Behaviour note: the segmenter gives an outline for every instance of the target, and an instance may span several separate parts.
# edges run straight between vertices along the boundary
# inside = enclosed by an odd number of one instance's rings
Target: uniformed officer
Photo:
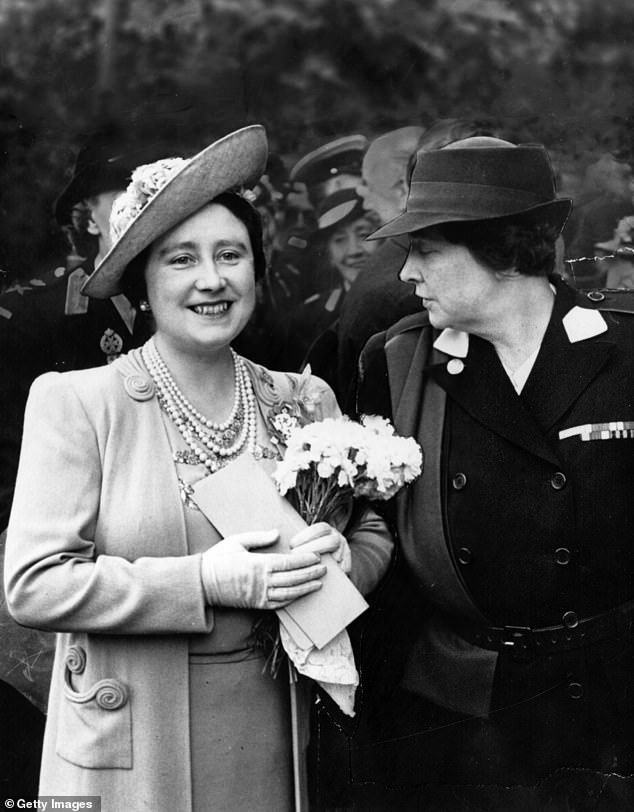
[[[410,247],[400,278],[413,286],[424,310],[371,339],[362,356],[361,411],[388,413],[399,433],[418,437],[425,459],[423,476],[397,500],[396,518],[402,554],[376,623],[374,643],[363,642],[375,659],[363,671],[378,676],[366,689],[361,725],[351,751],[353,779],[360,809],[493,810],[621,810],[634,808],[633,686],[634,628],[634,463],[634,301],[631,293],[578,292],[553,275],[556,240],[571,208],[570,201],[557,198],[547,152],[540,146],[516,146],[494,138],[469,138],[439,150],[418,153],[404,213],[373,234],[374,238],[405,235]]]
[[[305,299],[291,315],[288,346],[286,357],[294,369],[298,369],[314,341],[335,324],[348,290],[358,276],[364,272],[369,258],[377,247],[377,243],[366,239],[376,228],[379,223],[377,216],[364,208],[363,201],[354,188],[345,188],[334,192],[324,199],[319,209],[317,230],[313,238],[313,245],[320,260],[320,273],[331,282],[323,291],[314,293]],[[310,359],[316,373],[330,382],[334,373],[336,359],[324,344]]]
[[[95,261],[107,252],[110,242],[108,219],[113,200],[125,187],[130,174],[130,162],[139,162],[136,156],[126,158],[108,130],[95,135],[79,152],[72,178],[55,203],[55,217],[69,239],[70,251],[65,264],[44,277],[13,284],[0,298],[0,339],[3,349],[0,359],[0,402],[3,418],[0,438],[0,529],[5,528],[8,518],[21,434],[22,413],[31,381],[45,371],[79,369],[107,363],[142,342],[147,336],[147,327],[141,323],[127,299],[122,294],[105,301],[91,300],[81,294],[80,288],[94,266]]]
[[[45,276],[13,284],[0,298],[0,502],[0,564],[4,553],[4,534],[10,510],[20,447],[24,406],[32,380],[45,371],[79,369],[111,362],[120,354],[142,343],[149,335],[147,326],[138,319],[128,300],[122,294],[107,300],[91,300],[80,294],[80,287],[91,272],[96,259],[105,254],[110,246],[108,219],[113,200],[127,185],[131,165],[138,163],[138,156],[124,157],[110,131],[103,131],[95,135],[79,152],[72,178],[54,205],[56,217],[69,239],[70,251],[66,263]],[[52,635],[19,627],[8,617],[3,599],[0,604],[0,714],[5,721],[18,719],[13,707],[17,707],[14,691],[1,681],[9,682],[42,711],[46,704],[54,644]],[[41,713],[33,706],[20,713],[21,724],[12,729],[8,724],[2,731],[8,746],[17,756],[3,763],[2,779],[8,787],[23,788],[25,794],[36,788],[43,723]]]
[[[329,142],[306,154],[291,168],[289,175],[291,181],[305,184],[310,202],[317,211],[325,198],[334,192],[344,188],[354,188],[360,183],[362,160],[368,144],[367,137],[358,134],[341,137]]]

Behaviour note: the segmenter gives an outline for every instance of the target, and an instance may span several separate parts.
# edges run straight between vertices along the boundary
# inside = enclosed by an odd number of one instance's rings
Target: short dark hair
[[[254,259],[254,269],[256,282],[263,278],[266,270],[266,262],[263,244],[262,222],[260,214],[254,206],[241,196],[232,192],[225,192],[208,202],[220,204],[226,208],[245,225],[249,236]],[[150,250],[151,245],[139,253],[127,266],[122,276],[120,283],[121,290],[137,309],[141,300],[147,299],[147,292],[144,273]]]
[[[515,268],[518,273],[529,276],[546,276],[554,271],[556,252],[555,244],[560,230],[549,223],[535,223],[515,217],[507,217],[486,220],[452,222],[436,225],[413,233],[411,237],[431,236],[431,232],[439,234],[450,243],[461,245],[468,249],[479,262],[495,271],[503,271]]]

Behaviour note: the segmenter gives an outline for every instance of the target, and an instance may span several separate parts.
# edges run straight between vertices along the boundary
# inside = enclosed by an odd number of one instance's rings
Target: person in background
[[[305,217],[306,228],[302,235],[306,241],[303,255],[307,258],[302,267],[299,290],[300,295],[293,304],[298,304],[315,293],[319,293],[331,287],[332,280],[320,272],[324,269],[315,262],[311,248],[311,239],[317,226],[318,213],[326,197],[339,190],[347,188],[355,188],[360,181],[362,159],[368,142],[365,136],[357,134],[344,136],[322,145],[306,154],[293,165],[289,173],[289,181],[295,189],[304,189],[306,198],[310,208]]]
[[[31,382],[45,371],[79,369],[110,362],[120,354],[142,343],[147,337],[145,326],[136,320],[136,313],[124,295],[118,294],[105,301],[92,301],[81,293],[81,286],[93,269],[96,262],[107,253],[110,243],[108,220],[113,200],[127,185],[133,159],[130,150],[126,151],[121,134],[109,127],[96,132],[79,151],[72,177],[55,204],[55,217],[68,239],[69,249],[66,265],[57,268],[43,279],[35,279],[24,285],[14,285],[0,297],[0,340],[3,350],[0,359],[0,408],[3,418],[0,434],[0,528],[5,529],[8,519],[18,456],[24,406]]]
[[[330,379],[345,413],[354,413],[358,358],[365,343],[372,335],[419,309],[419,302],[410,289],[399,282],[398,273],[406,258],[408,247],[406,240],[398,237],[385,240],[368,263],[365,273],[354,283],[342,307],[336,330],[336,337],[331,343],[331,351],[336,353],[337,370],[334,379]],[[426,130],[415,126],[403,127],[380,136],[371,143],[364,157],[362,171],[363,179],[358,191],[365,201],[365,206],[379,214],[382,223],[386,223],[404,210],[409,178],[417,149],[435,149],[458,139],[487,131],[474,122],[447,119],[438,121]]]
[[[575,199],[575,208],[564,229],[565,255],[570,276],[577,288],[590,288],[605,285],[611,287],[613,282],[606,279],[609,262],[602,262],[600,258],[607,252],[600,245],[610,241],[618,224],[622,218],[634,215],[631,186],[632,180],[632,167],[628,155],[605,152],[601,154],[586,168],[578,195]]]
[[[20,464],[7,537],[5,585],[9,609],[21,624],[58,632],[40,781],[40,795],[97,795],[106,809],[147,810],[251,810],[289,812],[294,808],[293,777],[299,780],[306,743],[301,727],[309,705],[298,697],[297,736],[292,749],[289,680],[271,675],[259,630],[264,621],[277,625],[275,611],[320,588],[326,568],[321,556],[327,552],[362,592],[371,592],[390,564],[392,541],[384,522],[367,505],[358,505],[341,532],[324,522],[305,527],[278,550],[271,549],[280,534],[269,526],[222,538],[194,488],[235,461],[271,475],[276,462],[272,421],[285,404],[311,410],[316,419],[340,415],[333,394],[322,381],[268,370],[241,358],[230,346],[249,321],[255,302],[255,284],[265,265],[261,221],[248,193],[266,164],[267,140],[263,127],[254,125],[229,134],[190,159],[168,158],[138,168],[111,212],[112,248],[85,283],[84,293],[105,300],[122,289],[154,329],[147,343],[103,367],[42,375],[33,385],[27,405]],[[243,473],[236,484],[247,512],[254,486]]]
[[[311,204],[315,210],[320,209],[324,199],[336,191],[346,188],[355,188],[360,181],[362,160],[368,145],[367,137],[359,134],[344,136],[322,145],[308,153],[298,160],[290,170],[289,177],[291,182],[304,184]]]
[[[365,651],[373,654],[373,685],[365,695],[365,731],[350,748],[359,809],[497,810],[607,811],[630,809],[634,803],[634,692],[634,558],[632,545],[634,474],[634,300],[630,291],[577,291],[554,273],[556,242],[572,204],[557,195],[546,149],[478,136],[453,143],[440,150],[418,152],[405,211],[371,237],[406,237],[410,247],[399,277],[418,295],[422,309],[370,340],[361,357],[359,409],[394,417],[398,433],[417,437],[426,454],[423,475],[396,503],[400,560],[383,594]]]
[[[81,293],[81,286],[91,272],[97,259],[106,254],[110,244],[108,218],[113,199],[125,188],[132,167],[130,153],[125,151],[120,135],[109,127],[95,133],[79,151],[72,178],[55,203],[55,216],[70,245],[66,265],[22,284],[14,283],[0,298],[0,414],[0,565],[4,557],[4,541],[14,489],[22,433],[24,409],[30,386],[35,378],[48,370],[61,371],[105,364],[148,338],[147,327],[136,320],[134,309],[122,294],[104,301],[92,301]],[[9,615],[3,596],[0,600],[0,678],[8,683],[0,695],[0,714],[6,723],[3,728],[8,746],[20,752],[21,742],[29,748],[28,756],[1,759],[7,786],[25,786],[32,795],[37,789],[37,768],[42,745],[44,718],[52,664],[54,640],[51,634],[18,626]],[[19,715],[15,712],[20,703],[26,707]],[[24,695],[17,702],[16,691]]]
[[[304,300],[291,316],[285,360],[298,370],[307,359],[315,372],[329,382],[334,374],[336,357],[328,345],[328,341],[320,338],[326,330],[331,332],[336,321],[348,291],[358,277],[364,273],[369,259],[378,245],[365,239],[375,230],[379,223],[378,217],[372,212],[365,209],[362,200],[353,188],[345,188],[334,192],[324,199],[319,209],[317,229],[313,237],[314,252],[319,259],[318,267],[320,275],[331,280],[329,287],[320,293],[316,293]],[[319,341],[319,346],[311,349],[314,341]]]

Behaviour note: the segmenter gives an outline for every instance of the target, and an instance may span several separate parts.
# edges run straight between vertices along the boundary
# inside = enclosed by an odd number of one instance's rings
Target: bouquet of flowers
[[[273,477],[281,494],[285,496],[308,524],[327,521],[343,530],[351,512],[353,499],[359,497],[386,501],[421,474],[423,453],[414,439],[398,437],[389,421],[377,416],[362,416],[360,424],[345,417],[323,419],[322,415],[315,413],[315,403],[309,398],[298,398],[292,403],[286,402],[278,405],[268,417],[272,440],[278,451],[278,462]],[[352,716],[358,677],[348,633],[344,630],[323,648],[300,649],[281,624],[279,640],[297,670],[318,682],[346,714]],[[300,379],[299,392],[310,387],[309,371]]]
[[[362,416],[360,423],[341,417],[289,427],[284,455],[273,475],[281,494],[286,496],[307,523],[330,520],[355,497],[364,497],[374,500],[388,500],[402,488],[420,475],[422,467],[422,452],[414,439],[397,436],[389,420],[376,416]]]

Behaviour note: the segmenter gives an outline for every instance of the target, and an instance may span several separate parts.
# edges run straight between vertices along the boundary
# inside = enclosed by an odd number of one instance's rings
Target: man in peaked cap
[[[631,292],[576,291],[554,274],[555,244],[572,204],[557,197],[547,152],[539,145],[518,145],[492,138],[467,138],[443,149],[418,152],[404,211],[372,236],[406,238],[410,249],[399,276],[420,298],[421,311],[372,338],[361,357],[360,410],[393,418],[398,433],[417,437],[425,454],[423,476],[398,498],[394,513],[402,552],[373,625],[374,640],[364,639],[366,686],[360,727],[352,746],[352,776],[359,809],[494,810],[620,810],[633,808],[634,602],[634,463],[634,299]]]
[[[334,192],[344,188],[356,187],[360,180],[362,159],[368,143],[366,137],[357,134],[342,137],[321,146],[302,157],[292,168],[289,176],[291,181],[305,184],[311,204],[317,210],[325,198]]]

